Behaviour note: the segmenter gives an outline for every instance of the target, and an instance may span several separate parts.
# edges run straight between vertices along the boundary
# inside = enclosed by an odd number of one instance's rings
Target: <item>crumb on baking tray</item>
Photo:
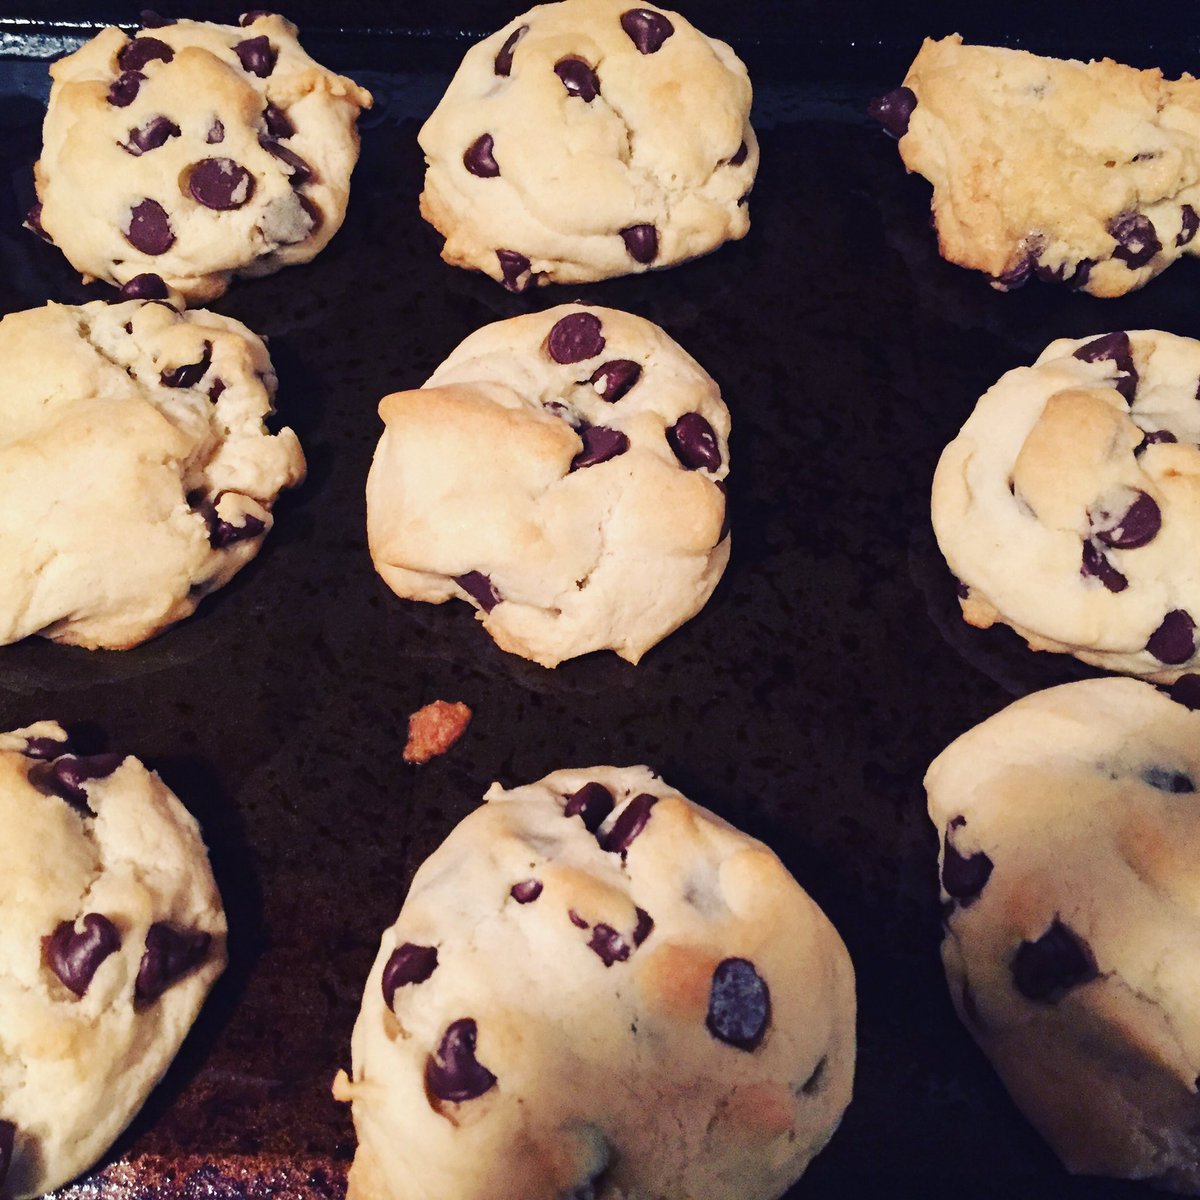
[[[408,740],[403,752],[404,762],[422,764],[434,757],[445,753],[456,743],[465,731],[472,717],[471,709],[464,703],[436,700],[419,709],[409,717]]]

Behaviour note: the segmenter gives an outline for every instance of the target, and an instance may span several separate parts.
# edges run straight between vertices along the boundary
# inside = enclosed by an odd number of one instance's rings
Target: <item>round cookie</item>
[[[310,261],[336,233],[345,215],[351,172],[358,156],[357,114],[372,101],[365,89],[317,65],[298,45],[295,26],[278,15],[249,13],[239,27],[188,21],[158,25],[131,38],[111,27],[50,67],[53,83],[44,125],[42,156],[35,168],[38,202],[28,224],[56,244],[84,277],[122,285],[144,271],[156,272],[193,303],[221,296],[234,275],[266,275],[286,265]]]
[[[520,1195],[523,1200],[613,1200],[673,1196],[725,1200],[770,1200],[783,1194],[832,1135],[850,1098],[855,1050],[855,998],[852,965],[837,932],[770,850],[681,796],[645,767],[557,771],[534,784],[507,791],[496,784],[418,871],[397,922],[384,934],[352,1039],[353,1081],[339,1073],[334,1093],[352,1102],[359,1147],[350,1176],[350,1200],[401,1200],[418,1194],[468,1200]]]
[[[96,1162],[132,1118],[169,1065],[225,963],[225,918],[197,824],[159,778],[134,758],[115,753],[81,757],[71,754],[64,731],[52,721],[0,735],[0,1009],[5,1014],[0,1049],[0,1194],[20,1200],[57,1188]]]
[[[420,212],[447,239],[441,255],[448,263],[482,271],[515,292],[536,283],[591,281],[668,266],[702,255],[749,231],[748,197],[758,167],[758,145],[750,125],[751,86],[744,66],[727,44],[705,36],[678,13],[651,7],[630,7],[626,0],[566,0],[536,7],[468,51],[445,95],[418,135],[428,166]]]
[[[942,954],[952,999],[965,1025],[993,1063],[1016,1102],[1072,1172],[1144,1179],[1175,1190],[1200,1194],[1200,1140],[1196,1120],[1200,1066],[1200,936],[1195,902],[1200,886],[1200,715],[1137,679],[1104,678],[1065,685],[1024,698],[960,737],[932,763],[926,778],[930,814],[942,841],[940,865],[946,928]]]
[[[932,486],[932,521],[941,550],[958,580],[964,618],[982,628],[999,621],[1012,626],[1034,649],[1069,653],[1095,666],[1168,682],[1200,665],[1197,630],[1200,619],[1200,575],[1194,567],[1200,527],[1200,343],[1154,330],[1052,342],[1032,367],[1012,370],[984,395],[954,441],[943,451]]]
[[[291,429],[269,435],[262,421],[272,410],[275,376],[263,342],[236,320],[201,310],[181,314],[165,302],[130,300],[73,307],[54,304],[9,315],[0,322],[0,362],[5,382],[0,411],[0,645],[34,634],[91,648],[130,648],[194,611],[202,596],[221,586],[255,555],[272,523],[270,509],[280,489],[301,482],[305,460]],[[142,280],[141,287],[159,291],[162,281]]]
[[[371,553],[381,577],[401,597],[438,603],[454,597],[472,600],[487,631],[502,648],[548,666],[594,650],[610,648],[631,662],[701,609],[716,585],[728,560],[730,540],[723,527],[730,418],[714,380],[657,326],[624,312],[575,304],[492,324],[473,333],[457,347],[422,389],[386,396],[379,407],[385,426],[367,482],[367,526]]]

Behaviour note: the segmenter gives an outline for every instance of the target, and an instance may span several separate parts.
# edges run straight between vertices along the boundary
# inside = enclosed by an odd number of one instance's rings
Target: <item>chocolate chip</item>
[[[894,138],[899,139],[907,132],[912,112],[917,105],[917,97],[909,87],[901,86],[886,94],[872,100],[867,107],[867,114],[881,124],[886,132]]]
[[[1054,1003],[1068,990],[1095,978],[1098,973],[1089,951],[1076,934],[1056,918],[1045,933],[1035,941],[1022,941],[1015,954],[1011,967],[1014,986],[1025,997],[1034,1001]]]
[[[274,69],[277,53],[270,43],[266,34],[237,43],[233,48],[243,67],[247,72],[261,78],[269,76]]]
[[[1150,786],[1158,790],[1171,794],[1189,794],[1197,792],[1196,786],[1191,777],[1182,772],[1160,767],[1150,767],[1142,772],[1141,779]]]
[[[735,166],[739,166],[744,163],[748,155],[748,144],[744,141],[742,141],[734,155],[728,161],[728,165]]]
[[[313,170],[307,162],[292,150],[266,137],[259,137],[259,143],[262,148],[291,168],[290,174],[290,183],[293,188],[299,187],[310,181],[313,177]]]
[[[715,472],[721,466],[721,454],[715,433],[709,422],[697,412],[689,412],[680,417],[677,422],[666,431],[667,440],[680,463],[688,469],[704,468]]]
[[[225,131],[223,123],[215,117],[206,136],[206,144],[218,144],[224,141]]]
[[[1112,593],[1122,592],[1128,585],[1127,578],[1111,564],[1095,541],[1083,542],[1081,567],[1080,572],[1082,576],[1097,578]]]
[[[742,958],[728,958],[719,963],[713,973],[706,1022],[707,1028],[714,1037],[741,1050],[754,1051],[761,1042],[769,1023],[770,1011],[769,989],[749,960]]]
[[[33,737],[26,740],[26,744],[22,752],[25,757],[41,761],[51,761],[65,753],[69,747],[66,740],[61,741],[48,737]]]
[[[393,1008],[394,996],[399,987],[422,983],[429,979],[438,965],[438,953],[436,947],[415,944],[406,942],[392,951],[382,973],[382,992],[385,1004],[389,1010]]]
[[[437,1055],[428,1056],[425,1071],[425,1083],[428,1092],[441,1101],[459,1103],[479,1097],[496,1084],[496,1077],[476,1059],[477,1025],[472,1018],[462,1018],[450,1024],[443,1035]]]
[[[513,59],[513,53],[517,44],[528,31],[528,25],[521,25],[509,35],[494,61],[494,71],[497,76],[509,76],[511,72]]]
[[[224,381],[218,378],[211,385],[208,392],[208,397],[211,402],[216,403],[220,396],[226,389],[226,385]]]
[[[630,800],[609,829],[607,833],[599,838],[599,843],[602,849],[610,853],[620,853],[623,857],[633,842],[645,828],[650,818],[653,806],[658,802],[658,798],[650,794],[642,793]]]
[[[956,595],[961,600],[968,599],[970,595],[970,588],[965,582],[956,579]]]
[[[583,442],[583,449],[572,459],[569,470],[573,471],[597,465],[616,457],[627,451],[629,446],[629,439],[623,432],[604,426],[592,426],[582,430],[580,435]]]
[[[530,271],[531,263],[527,257],[515,251],[500,248],[496,253],[501,268],[503,285],[508,291],[516,293],[524,291],[532,281],[531,277],[522,282],[521,277]]]
[[[1177,443],[1177,438],[1170,430],[1161,429],[1145,432],[1142,440],[1134,450],[1134,455],[1140,455],[1149,445],[1161,443]]]
[[[637,906],[636,910],[637,920],[633,934],[633,943],[635,947],[640,946],[652,932],[654,928],[654,921],[646,911]]]
[[[494,141],[490,134],[485,133],[476,139],[465,152],[463,159],[464,165],[469,172],[481,178],[492,178],[500,176],[500,168],[493,156]]]
[[[135,156],[160,148],[169,138],[180,136],[180,128],[173,122],[163,116],[156,116],[140,127],[129,131],[128,140],[121,144],[123,149]]]
[[[1040,281],[1050,283],[1064,283],[1073,290],[1079,290],[1085,286],[1090,276],[1090,271],[1095,264],[1093,260],[1085,258],[1076,263],[1071,276],[1066,274],[1067,265],[1066,261],[1054,267],[1038,264],[1035,268],[1035,272]]]
[[[124,235],[131,245],[143,253],[154,256],[164,253],[175,243],[175,237],[167,213],[160,204],[151,199],[144,199],[131,209],[129,226]]]
[[[583,361],[599,355],[606,345],[601,330],[601,322],[594,314],[587,312],[573,312],[559,319],[551,329],[547,342],[548,355],[557,363],[568,364]]]
[[[993,862],[986,853],[979,851],[966,856],[957,851],[951,842],[948,830],[943,839],[943,859],[941,877],[942,887],[949,895],[966,906],[979,896],[986,885],[993,869]]]
[[[1127,549],[1139,548],[1150,542],[1157,534],[1161,526],[1161,512],[1157,503],[1146,493],[1138,491],[1135,498],[1123,512],[1111,513],[1101,509],[1089,512],[1089,518],[1099,540],[1112,548]]]
[[[568,56],[558,61],[554,68],[555,73],[560,79],[569,95],[578,97],[587,102],[591,102],[599,93],[599,82],[593,69],[583,60],[573,56]]]
[[[85,785],[88,781],[107,777],[113,773],[126,758],[122,753],[110,752],[88,756],[63,756],[52,762],[46,782],[51,791],[78,808],[87,811],[87,793]]]
[[[1131,344],[1127,333],[1118,331],[1097,337],[1074,351],[1073,357],[1085,362],[1112,361],[1124,375],[1111,384],[1129,404],[1133,403],[1139,378],[1133,359]]]
[[[116,301],[137,300],[168,300],[169,292],[167,286],[159,275],[152,273],[142,273],[135,276],[121,286],[116,297]]]
[[[160,60],[167,64],[174,59],[174,50],[164,42],[154,37],[135,37],[118,54],[117,61],[122,71],[139,71],[151,61]]]
[[[1147,651],[1161,662],[1168,665],[1178,665],[1188,661],[1195,652],[1195,624],[1187,612],[1178,609],[1167,612],[1159,627],[1150,637],[1146,646]]]
[[[614,800],[611,792],[603,784],[593,781],[586,784],[566,799],[564,810],[564,817],[580,816],[586,829],[594,835],[607,817],[613,810]]]
[[[217,516],[214,508],[209,535],[210,546],[215,549],[222,549],[241,541],[247,540],[260,535],[265,531],[266,525],[263,520],[250,514],[243,514],[243,524],[236,525]]]
[[[263,113],[264,123],[268,133],[272,138],[281,139],[289,138],[295,134],[295,128],[285,112],[273,103],[268,102]]]
[[[617,359],[603,364],[593,372],[588,381],[605,401],[612,403],[619,401],[639,380],[641,373],[640,365],[630,360]]]
[[[1189,673],[1180,676],[1175,682],[1168,687],[1168,694],[1172,700],[1183,705],[1191,710],[1200,710],[1200,674]]]
[[[98,968],[105,959],[120,948],[120,935],[111,920],[99,913],[88,913],[81,918],[82,927],[78,932],[73,921],[62,921],[46,941],[45,952],[48,965],[61,982],[74,994],[81,997],[85,994]]]
[[[0,1118],[0,1188],[4,1185],[12,1163],[16,1127],[14,1123]]]
[[[454,577],[454,581],[472,596],[485,612],[490,612],[502,599],[488,576],[478,571],[472,571],[463,575]]]
[[[1141,213],[1125,213],[1113,219],[1108,225],[1108,232],[1119,242],[1112,256],[1122,261],[1132,270],[1147,265],[1162,248],[1152,222]]]
[[[510,896],[520,904],[527,904],[536,900],[542,892],[544,885],[537,879],[528,879],[514,884],[510,890]]]
[[[188,173],[188,190],[193,198],[206,207],[218,211],[229,211],[239,208],[249,200],[254,191],[255,180],[248,170],[232,159],[226,158],[207,158],[193,164]]]
[[[668,18],[660,12],[643,8],[627,10],[620,18],[621,26],[643,56],[657,52],[674,31],[674,27]]]
[[[630,946],[614,928],[601,922],[594,927],[588,946],[599,956],[606,967],[610,967],[615,962],[627,961],[631,952]]]
[[[567,911],[569,919],[574,926],[581,929],[589,929],[589,922],[584,918],[573,908]]]
[[[620,233],[629,254],[637,263],[648,264],[654,260],[658,252],[658,237],[656,227],[651,224],[639,224],[622,229]]]
[[[201,359],[195,363],[185,364],[160,374],[160,380],[163,386],[174,388],[191,387],[198,383],[207,371],[211,363],[212,342],[204,341]]]
[[[203,931],[178,929],[164,922],[155,922],[147,931],[144,953],[140,962],[135,984],[135,998],[143,1002],[154,1001],[172,984],[203,961],[207,955],[211,941],[211,935]]]
[[[44,241],[52,244],[52,240],[42,226],[41,220],[43,205],[38,201],[30,207],[25,216],[24,226]]]
[[[1193,206],[1184,203],[1181,208],[1181,229],[1175,240],[1175,246],[1180,247],[1189,244],[1194,238],[1200,226],[1200,217]]]
[[[1027,252],[1019,259],[1015,265],[1009,268],[996,278],[996,282],[1000,283],[1006,290],[1014,290],[1025,285],[1034,273],[1036,266],[1036,255]]]
[[[259,18],[274,15],[273,10],[251,10],[240,15],[238,22],[240,27],[247,27],[257,21]]]
[[[107,102],[116,107],[128,107],[136,97],[145,76],[135,71],[128,71],[121,74],[110,86],[107,93]]]
[[[322,225],[324,219],[322,211],[309,197],[299,194],[298,199],[302,210],[308,215],[310,223],[307,235],[309,236]]]
[[[149,9],[140,11],[140,23],[143,28],[147,29],[168,27],[172,25],[176,24],[176,19],[167,17]]]

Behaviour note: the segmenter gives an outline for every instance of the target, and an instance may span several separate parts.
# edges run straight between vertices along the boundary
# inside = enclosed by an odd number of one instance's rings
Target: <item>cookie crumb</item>
[[[445,753],[456,743],[465,731],[472,717],[472,711],[465,703],[436,700],[414,712],[409,718],[408,739],[403,752],[404,762],[422,764],[434,757]]]

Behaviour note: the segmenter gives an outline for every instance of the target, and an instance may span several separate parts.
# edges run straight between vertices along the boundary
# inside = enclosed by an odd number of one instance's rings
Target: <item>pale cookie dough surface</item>
[[[351,172],[358,156],[357,114],[371,103],[371,95],[349,80],[321,68],[298,45],[295,27],[278,15],[264,13],[241,27],[184,21],[147,29],[132,39],[111,27],[51,67],[53,84],[44,126],[42,155],[35,169],[40,212],[33,220],[84,276],[122,285],[146,270],[159,274],[192,303],[223,294],[234,275],[266,275],[286,265],[310,261],[335,234],[345,216]]]
[[[4,380],[0,426],[0,645],[35,634],[91,648],[130,648],[193,612],[201,597],[221,586],[256,554],[272,522],[270,510],[280,489],[297,484],[304,476],[304,456],[290,428],[272,436],[262,422],[271,411],[276,379],[263,342],[236,320],[204,311],[179,313],[165,303],[134,301],[73,307],[54,304],[9,315],[0,322],[0,366]]]
[[[97,1161],[131,1119],[166,1070],[225,963],[226,921],[197,823],[159,779],[135,758],[116,753],[80,758],[70,753],[64,731],[52,721],[0,735],[0,1006],[0,1195],[25,1198],[62,1185]]]
[[[1200,884],[1200,715],[1139,680],[1108,678],[1065,685],[1024,698],[960,737],[934,761],[926,778],[930,814],[941,839],[941,877],[947,927],[942,952],[950,993],[963,1022],[993,1063],[1019,1106],[1073,1172],[1146,1179],[1176,1190],[1200,1194],[1200,1140],[1196,1120],[1200,1066],[1200,933],[1195,916]]]
[[[703,607],[728,561],[730,542],[723,526],[730,421],[715,381],[656,325],[617,310],[568,305],[486,326],[463,340],[422,389],[386,396],[379,408],[385,427],[367,482],[367,533],[376,569],[398,596],[437,603],[452,598],[472,600],[487,631],[503,649],[551,667],[568,658],[608,647],[632,662]]]
[[[428,164],[421,214],[447,239],[441,256],[451,264],[480,270],[516,292],[536,283],[590,281],[677,264],[745,235],[750,225],[746,202],[758,166],[758,145],[749,123],[751,86],[744,66],[727,44],[705,36],[678,13],[613,0],[567,0],[535,7],[469,50],[442,100],[418,136]]]
[[[1200,665],[1196,623],[1200,622],[1200,400],[1200,343],[1160,331],[1132,331],[1051,343],[1032,367],[1011,370],[983,396],[957,437],[942,453],[932,487],[932,520],[941,550],[959,581],[964,619],[983,628],[1000,621],[1013,627],[1036,649],[1068,653],[1103,668],[1168,682]]]
[[[1143,285],[1182,255],[1200,252],[1200,81],[1187,76],[1175,81],[1164,79],[1160,70],[1139,70],[1107,60],[1086,63],[1040,57],[1025,51],[964,44],[955,36],[924,43],[901,88],[875,102],[871,110],[896,137],[905,166],[933,184],[933,211],[942,255],[951,262],[987,273],[1002,290],[1022,285],[1033,275],[1103,297],[1120,296]]]
[[[418,871],[397,922],[384,934],[352,1039],[352,1082],[340,1074],[335,1091],[351,1103],[360,1146],[350,1175],[351,1200],[412,1200],[433,1196],[467,1200],[659,1200],[671,1196],[719,1200],[771,1200],[782,1195],[832,1135],[850,1098],[855,1052],[855,992],[851,963],[837,931],[769,849],[688,800],[644,767],[557,771],[536,783],[506,791],[497,783]]]

